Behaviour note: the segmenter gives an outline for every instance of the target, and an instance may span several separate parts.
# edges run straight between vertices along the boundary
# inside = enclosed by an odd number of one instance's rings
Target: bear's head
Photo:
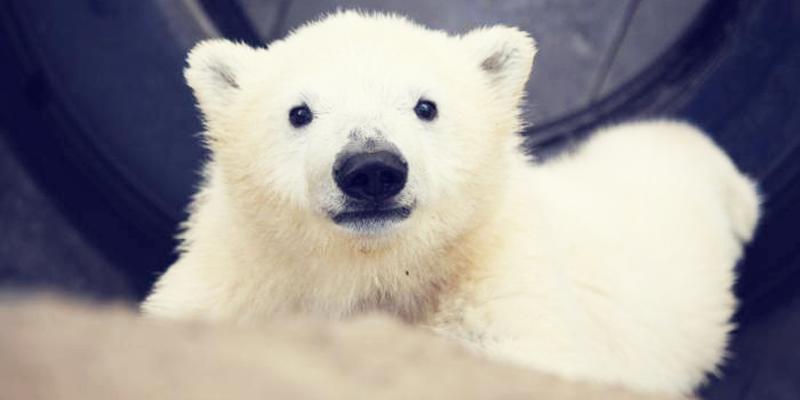
[[[311,244],[354,243],[360,248],[396,243],[403,238],[435,243],[454,238],[479,222],[503,194],[510,163],[519,156],[520,108],[535,52],[535,42],[525,33],[505,25],[483,28],[458,36],[427,29],[398,16],[340,12],[304,26],[264,49],[220,40],[205,41],[191,50],[185,75],[195,94],[206,125],[206,139],[212,153],[212,175],[251,222],[283,232],[285,237]]]

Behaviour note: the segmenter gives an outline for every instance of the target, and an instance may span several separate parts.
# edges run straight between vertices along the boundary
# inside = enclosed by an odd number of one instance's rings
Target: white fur
[[[686,395],[723,360],[735,300],[731,292],[734,266],[757,224],[759,199],[752,184],[709,139],[690,125],[666,121],[642,122],[603,129],[573,154],[534,167],[519,152],[519,109],[535,50],[533,39],[513,28],[497,26],[455,36],[423,28],[400,17],[342,12],[310,24],[263,50],[216,40],[200,44],[191,53],[186,75],[204,115],[213,159],[206,165],[206,180],[195,200],[183,237],[180,259],[163,275],[142,307],[145,313],[173,317],[250,321],[296,312],[339,318],[370,310],[382,310],[458,339],[488,355],[574,378],[625,385],[644,391]],[[332,179],[331,169],[335,156],[349,141],[379,137],[392,142],[409,161],[409,181],[399,201],[417,206],[408,219],[370,232],[346,230],[332,223],[326,212],[341,208],[344,199]],[[305,101],[316,115],[310,125],[294,129],[287,120],[288,109]],[[431,122],[420,121],[412,110],[420,96],[437,102],[440,117]]]

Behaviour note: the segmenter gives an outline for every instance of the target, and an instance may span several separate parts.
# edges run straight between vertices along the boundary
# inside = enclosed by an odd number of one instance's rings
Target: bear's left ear
[[[202,112],[207,118],[223,109],[240,91],[245,70],[253,65],[253,59],[257,50],[244,44],[236,43],[220,39],[213,39],[198,43],[189,53],[187,60],[187,66],[184,71],[184,75],[188,84],[192,89]]]
[[[480,68],[489,78],[496,91],[497,95],[502,97],[509,96],[515,101],[519,100],[523,95],[537,49],[535,40],[525,32],[513,27],[500,25],[489,27],[479,28],[464,35],[460,38],[473,56],[476,67]]]

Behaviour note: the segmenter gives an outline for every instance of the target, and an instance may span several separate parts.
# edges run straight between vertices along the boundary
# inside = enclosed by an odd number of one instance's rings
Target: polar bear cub
[[[640,122],[602,129],[575,152],[535,166],[520,152],[520,108],[536,48],[527,33],[505,26],[482,28],[457,36],[424,28],[399,16],[341,12],[310,23],[264,49],[218,40],[203,42],[191,51],[185,75],[195,94],[206,125],[205,139],[212,155],[181,238],[180,257],[159,280],[141,308],[149,315],[248,322],[296,312],[337,319],[369,311],[382,311],[439,332],[493,357],[578,379],[622,385],[649,392],[688,394],[723,360],[735,300],[731,291],[735,265],[758,220],[759,199],[753,185],[709,139],[691,125],[667,121]]]

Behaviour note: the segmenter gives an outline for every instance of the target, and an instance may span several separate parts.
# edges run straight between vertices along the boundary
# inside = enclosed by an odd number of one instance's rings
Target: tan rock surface
[[[371,316],[340,323],[306,320],[277,321],[263,326],[240,327],[148,320],[123,307],[100,307],[46,297],[24,300],[4,298],[0,305],[0,399],[52,399],[75,400],[112,399],[530,399],[575,400],[581,399],[658,400],[656,397],[640,396],[618,389],[568,382],[545,375],[485,361],[440,338],[382,317]]]

